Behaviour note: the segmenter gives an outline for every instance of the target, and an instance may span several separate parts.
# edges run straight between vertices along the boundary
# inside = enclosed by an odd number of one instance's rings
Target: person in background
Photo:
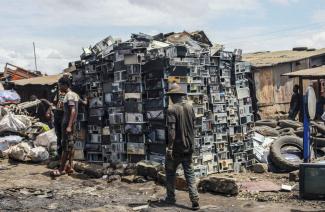
[[[295,120],[298,113],[300,109],[300,105],[301,99],[299,92],[299,85],[294,85],[293,90],[293,92],[290,103],[289,115],[288,118],[292,120]]]
[[[59,88],[58,88],[55,96],[53,102],[54,107],[53,105],[54,122],[53,120],[56,135],[57,137],[57,158],[59,161],[62,155],[62,147],[61,142],[62,138],[61,125],[63,117],[63,102],[66,92],[61,91]],[[71,75],[66,73],[61,77],[64,78],[65,78],[71,82]]]
[[[66,93],[63,99],[63,118],[61,122],[61,128],[62,138],[61,142],[62,152],[60,166],[58,170],[53,171],[53,176],[59,176],[68,173],[68,174],[73,172],[72,163],[74,153],[75,131],[75,127],[77,118],[78,110],[79,96],[75,92],[71,91],[70,86],[71,80],[66,77],[62,77],[59,81],[59,88],[62,93]]]
[[[319,97],[316,104],[316,119],[319,120],[323,120],[322,118],[322,114],[323,116],[325,109],[324,111],[325,105],[325,92],[323,92]]]
[[[177,168],[179,164],[182,164],[189,191],[189,196],[192,203],[192,210],[199,210],[199,198],[195,182],[195,178],[192,160],[192,156],[194,149],[194,128],[195,114],[192,105],[191,105],[184,101],[183,97],[186,95],[178,84],[174,83],[167,94],[170,98],[173,104],[169,106],[167,111],[168,139],[165,167],[166,171],[166,184],[167,196],[164,201],[169,204],[173,204],[176,202],[175,195],[175,177]]]
[[[53,102],[55,106],[53,107],[54,121],[54,125],[55,131],[57,138],[57,158],[60,159],[62,155],[62,149],[61,140],[62,138],[61,125],[63,117],[63,101],[66,93],[59,90],[58,89],[57,94],[54,99]]]
[[[48,100],[44,99],[40,99],[41,102],[35,106],[28,108],[27,109],[27,110],[31,116],[38,118],[40,122],[41,122],[48,125],[51,129],[52,127],[52,122],[51,117],[52,119],[51,112],[52,106],[50,102]],[[39,99],[38,98],[36,95],[31,95],[29,100],[31,101],[35,101]]]

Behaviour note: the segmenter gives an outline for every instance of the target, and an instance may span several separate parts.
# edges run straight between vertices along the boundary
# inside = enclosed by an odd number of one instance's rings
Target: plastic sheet
[[[46,147],[48,150],[51,144],[52,143],[56,143],[57,141],[57,137],[54,129],[52,129],[48,131],[41,134],[37,136],[34,142],[35,147],[36,146],[39,146]]]
[[[21,99],[20,98],[20,97],[16,91],[12,90],[0,90],[0,104],[17,103],[19,103]]]
[[[49,158],[49,154],[47,150],[43,147],[36,147],[32,149],[31,149],[28,155],[29,157],[32,162],[39,162],[47,160]]]
[[[10,146],[15,145],[19,143],[23,140],[23,137],[14,135],[8,135],[10,136],[0,137],[0,152],[7,150]]]
[[[1,119],[0,124],[0,132],[7,131],[16,132],[24,130],[31,126],[31,121],[27,116],[21,115],[15,115],[11,113],[8,113]]]

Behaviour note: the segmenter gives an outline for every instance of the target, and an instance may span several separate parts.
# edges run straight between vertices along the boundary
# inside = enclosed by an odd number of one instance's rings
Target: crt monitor
[[[306,163],[300,164],[299,181],[300,193],[300,197],[306,199],[325,199],[325,162],[323,163]]]

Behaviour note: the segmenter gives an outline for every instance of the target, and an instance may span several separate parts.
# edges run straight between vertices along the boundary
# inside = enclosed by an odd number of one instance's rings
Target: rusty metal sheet
[[[288,77],[282,76],[280,75],[291,72],[291,65],[292,64],[288,63],[286,64],[282,64],[278,65],[273,68],[273,74],[274,80],[273,78],[274,86],[274,91],[273,89],[274,95],[274,102],[275,104],[284,103],[288,103],[290,102],[293,91],[293,79],[289,79]]]
[[[272,68],[270,67],[267,67],[260,69],[254,73],[254,77],[256,89],[256,96],[258,100],[258,103],[263,105],[266,104],[273,104],[274,100],[273,94],[274,86],[273,88],[273,83]]]

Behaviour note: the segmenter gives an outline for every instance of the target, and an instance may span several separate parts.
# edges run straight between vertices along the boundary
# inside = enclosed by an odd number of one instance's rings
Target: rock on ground
[[[264,163],[257,163],[253,165],[253,172],[258,173],[264,173],[268,172],[268,165]]]
[[[147,161],[143,160],[145,161],[141,161],[136,164],[137,175],[143,176],[149,178],[156,180],[158,172],[162,170],[163,169],[162,165],[156,162],[151,161]]]
[[[216,175],[211,175],[211,176],[201,179],[198,185],[199,190],[204,191],[208,191],[208,192],[224,194],[229,195],[237,195],[239,192],[239,187],[235,178],[220,177]]]
[[[175,184],[175,188],[179,190],[184,190],[184,191],[188,190],[186,180],[184,176],[176,176]]]
[[[163,171],[159,171],[161,172],[158,172],[157,177],[157,182],[162,185],[165,185],[166,181],[166,176],[164,172]]]
[[[91,164],[79,162],[75,162],[74,165],[74,170],[78,171],[76,172],[81,172],[91,177],[97,178],[101,178],[104,174],[103,166],[95,164]]]
[[[133,175],[128,175],[130,176],[125,176],[121,177],[121,181],[124,182],[129,183],[133,183],[135,179],[135,176]]]
[[[47,165],[48,168],[50,169],[54,169],[59,168],[60,165],[60,161],[50,161]]]
[[[107,182],[110,183],[114,181],[120,181],[121,180],[121,176],[119,175],[112,175],[108,177]]]
[[[289,181],[293,181],[298,182],[299,180],[299,170],[296,170],[289,173]]]

